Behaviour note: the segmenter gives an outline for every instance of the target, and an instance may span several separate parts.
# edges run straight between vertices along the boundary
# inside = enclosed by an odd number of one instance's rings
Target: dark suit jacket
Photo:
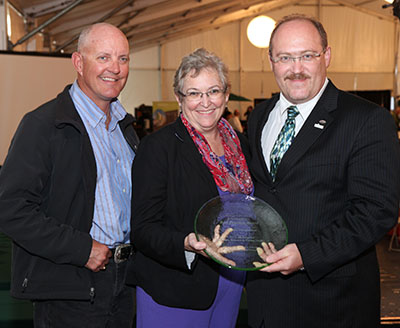
[[[218,196],[217,188],[213,178],[186,129],[179,118],[176,122],[142,139],[139,149],[134,161],[132,178],[134,182],[133,187],[132,228],[131,239],[138,251],[133,258],[127,278],[128,283],[140,286],[159,304],[175,307],[195,309],[207,309],[214,300],[218,286],[219,270],[218,264],[198,255],[191,271],[187,266],[184,251],[184,237],[194,230],[194,223],[197,212],[204,203],[214,197]],[[241,140],[244,153],[246,144]]]
[[[287,276],[279,274],[254,273],[249,275],[248,291],[249,320],[252,327],[258,327],[264,318],[266,328],[285,327],[341,327],[377,327],[379,323],[380,299],[379,270],[374,246],[397,220],[400,188],[400,152],[395,125],[388,111],[371,103],[339,90],[330,82],[320,99],[284,156],[277,172],[275,183],[271,179],[263,157],[260,143],[262,130],[279,96],[274,97],[256,107],[249,120],[249,140],[252,156],[250,169],[255,179],[255,195],[271,204],[287,223],[290,243],[297,243],[306,270]],[[322,120],[326,120],[323,129],[314,126]]]

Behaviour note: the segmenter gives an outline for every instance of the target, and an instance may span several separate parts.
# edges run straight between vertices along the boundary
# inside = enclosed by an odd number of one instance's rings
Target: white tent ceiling
[[[51,51],[56,51],[72,52],[75,48],[75,43],[80,31],[86,26],[95,22],[106,21],[120,27],[134,44],[134,51],[140,50],[205,31],[219,28],[230,23],[263,13],[279,9],[288,5],[297,6],[315,5],[315,1],[305,0],[276,0],[270,1],[248,0],[109,0],[7,0],[28,22],[34,20],[40,31],[50,38],[52,45]],[[319,3],[319,10],[329,11],[330,7],[345,6],[379,18],[383,20],[394,21],[398,19],[393,15],[393,8],[381,8],[386,3],[382,0],[334,0],[328,4]],[[19,41],[25,41],[21,37]],[[13,46],[17,45],[16,41]]]

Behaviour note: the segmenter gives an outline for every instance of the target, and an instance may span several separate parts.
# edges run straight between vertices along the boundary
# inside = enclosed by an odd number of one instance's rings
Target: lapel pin
[[[326,121],[324,120],[320,120],[319,122],[314,124],[314,127],[319,129],[323,129],[325,124],[326,124]]]

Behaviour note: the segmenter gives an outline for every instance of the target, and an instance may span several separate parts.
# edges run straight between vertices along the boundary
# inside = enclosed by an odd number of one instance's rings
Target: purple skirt
[[[245,282],[246,272],[221,267],[218,288],[216,297],[210,308],[206,310],[194,310],[170,307],[161,305],[157,303],[141,288],[137,286],[137,328],[157,328],[161,327],[170,328],[207,328],[235,328],[244,282]]]

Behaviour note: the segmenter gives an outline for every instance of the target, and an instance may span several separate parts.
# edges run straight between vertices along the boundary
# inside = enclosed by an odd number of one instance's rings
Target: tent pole
[[[322,8],[322,4],[321,0],[318,0],[317,13],[317,17],[320,22],[321,20],[321,14]]]
[[[62,16],[67,13],[81,3],[84,0],[77,0],[64,9],[60,12],[52,17],[42,24],[21,38],[14,44],[10,44],[10,50],[11,50],[18,45],[22,44],[23,43],[30,38],[41,31],[43,29]]]

